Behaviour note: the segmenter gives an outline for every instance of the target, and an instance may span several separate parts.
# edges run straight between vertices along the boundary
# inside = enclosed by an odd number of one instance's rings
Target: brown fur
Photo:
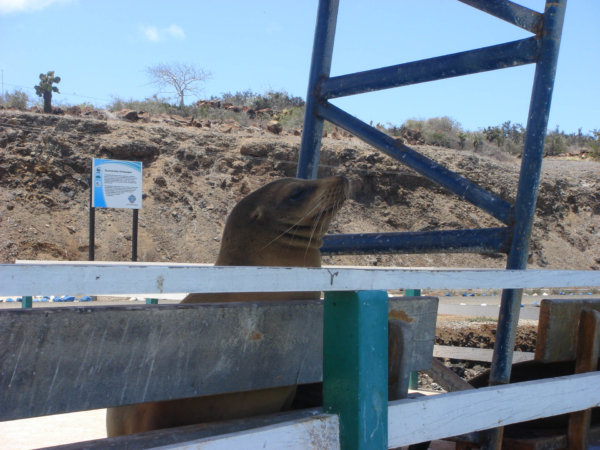
[[[320,250],[322,239],[332,219],[348,195],[348,181],[340,176],[317,180],[283,179],[272,182],[245,197],[234,208],[228,218],[223,235],[220,251],[215,266],[256,266],[321,267]],[[290,406],[296,389],[295,385],[255,391],[133,405],[107,409],[107,429],[109,437],[206,422],[233,419],[277,412]],[[181,303],[226,302],[280,300],[319,299],[320,292],[289,292],[285,293],[255,293],[189,294]]]

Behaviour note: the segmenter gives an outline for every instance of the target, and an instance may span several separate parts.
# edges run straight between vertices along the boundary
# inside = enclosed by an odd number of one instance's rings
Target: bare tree
[[[162,63],[146,68],[145,71],[150,80],[149,84],[157,87],[161,91],[158,93],[176,94],[179,100],[179,105],[180,109],[184,107],[184,97],[189,94],[197,95],[201,90],[202,85],[212,78],[211,72],[203,69],[193,63],[175,62],[166,64]]]

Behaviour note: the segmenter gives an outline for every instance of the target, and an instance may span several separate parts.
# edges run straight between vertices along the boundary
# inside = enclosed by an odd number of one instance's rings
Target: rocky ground
[[[16,111],[0,111],[0,261],[6,263],[21,259],[86,260],[88,252],[89,178],[92,157],[143,161],[145,199],[140,215],[139,260],[210,263],[215,260],[226,216],[238,200],[251,191],[272,180],[295,174],[300,141],[298,130],[270,132],[265,125],[242,126],[237,123],[197,122],[164,116],[129,122],[105,112],[79,117],[49,115]],[[331,227],[331,233],[411,231],[501,226],[500,222],[344,132],[336,132],[323,139],[320,175],[345,174],[352,182],[352,196]],[[577,269],[600,269],[600,162],[560,159],[545,159],[544,163],[530,261],[530,268]],[[415,149],[507,200],[514,202],[520,161],[504,154],[498,159],[463,151],[416,145]],[[324,263],[389,266],[504,267],[505,255],[438,254],[434,255],[327,256]],[[131,255],[131,210],[98,210],[96,214],[96,260],[127,261]]]

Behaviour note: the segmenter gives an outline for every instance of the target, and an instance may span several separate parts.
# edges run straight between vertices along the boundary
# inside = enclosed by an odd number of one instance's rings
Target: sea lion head
[[[316,180],[307,180],[292,178],[285,178],[274,181],[253,192],[241,200],[233,209],[228,217],[216,265],[306,266],[315,267],[321,266],[319,249],[323,243],[322,238],[327,231],[332,219],[341,207],[349,193],[349,183],[344,176],[334,176]]]

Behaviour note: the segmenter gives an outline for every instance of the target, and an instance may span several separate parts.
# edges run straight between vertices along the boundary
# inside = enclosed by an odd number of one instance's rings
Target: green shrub
[[[401,129],[415,129],[422,132],[424,131],[424,127],[425,121],[423,120],[413,119],[409,119],[405,121],[401,127]]]
[[[303,126],[305,107],[297,107],[284,110],[283,112],[275,117],[280,123],[284,129],[301,129]]]
[[[107,109],[113,112],[117,112],[123,109],[128,109],[148,112],[152,114],[178,114],[185,115],[185,108],[190,108],[184,106],[184,111],[180,110],[176,105],[170,103],[167,98],[156,96],[158,95],[154,95],[141,101],[132,99],[126,100],[117,96],[112,96],[112,101],[107,105]]]
[[[556,130],[548,131],[546,137],[544,151],[545,156],[556,156],[567,152],[566,140],[563,132],[560,132],[557,124]]]
[[[95,105],[89,102],[85,101],[76,105],[77,106],[82,109],[89,108],[95,108]]]
[[[504,147],[503,147],[506,152],[512,155],[519,155],[523,153],[523,145],[521,144],[516,143],[511,140],[509,140],[505,142]]]
[[[497,126],[492,127],[488,127],[481,129],[486,138],[488,142],[492,143],[496,143],[497,146],[500,147],[504,144],[504,135],[502,129]]]
[[[431,145],[449,148],[453,148],[447,134],[441,131],[434,131],[428,136],[427,143]]]
[[[455,120],[449,117],[438,117],[425,120],[421,119],[407,119],[399,128],[394,126],[390,127],[391,124],[388,123],[387,134],[400,135],[409,129],[420,131],[425,144],[455,149],[462,148],[460,142],[458,135],[463,132],[461,124]]]
[[[29,105],[30,99],[27,93],[19,89],[14,88],[12,92],[5,92],[3,99],[3,105],[8,108],[9,107],[15,107],[19,109],[26,109]]]
[[[286,90],[278,91],[270,89],[261,94],[249,90],[233,93],[229,92],[223,93],[219,96],[212,96],[211,101],[220,101],[223,103],[230,103],[236,106],[246,106],[256,110],[268,108],[282,110],[284,109],[304,107],[305,103],[303,98],[291,96]]]

